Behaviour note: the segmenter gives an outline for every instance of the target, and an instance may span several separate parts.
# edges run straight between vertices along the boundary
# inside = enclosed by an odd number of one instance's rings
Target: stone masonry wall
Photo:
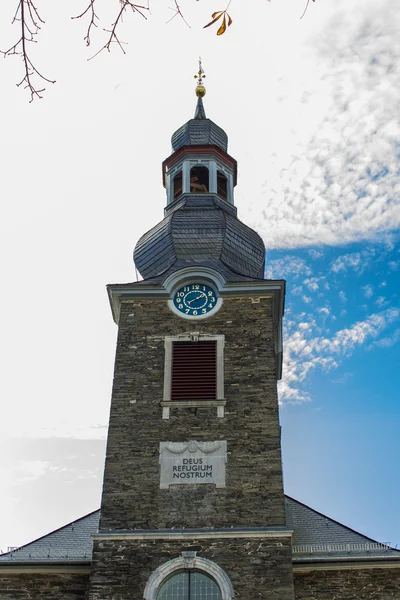
[[[136,541],[95,541],[94,562],[89,600],[143,600],[143,594],[148,579],[154,570],[167,561],[177,557],[185,550],[197,550],[197,555],[215,562],[226,572],[232,583],[236,600],[294,600],[292,574],[287,567],[291,560],[291,549],[289,540],[251,539],[198,540],[194,538],[191,544],[172,540]]]
[[[87,596],[87,591],[89,580],[89,572],[80,574],[75,573],[63,574],[23,573],[19,573],[4,575],[0,571],[0,600],[84,600]]]
[[[124,302],[121,307],[102,503],[100,530],[133,529],[259,526],[285,525],[275,366],[271,298],[261,298],[257,303],[248,298],[227,298],[217,314],[201,322],[188,321],[174,315],[168,308],[165,300],[138,300]],[[160,402],[163,397],[164,367],[164,337],[196,330],[210,334],[225,334],[224,364],[226,405],[224,418],[216,418],[216,408],[172,408],[170,420],[163,420]],[[227,440],[226,488],[217,490],[213,484],[179,485],[159,490],[159,441],[181,442],[191,440],[202,441]]]
[[[359,569],[355,568],[351,570],[322,570],[306,572],[295,572],[295,600],[400,600],[400,568],[389,568]]]

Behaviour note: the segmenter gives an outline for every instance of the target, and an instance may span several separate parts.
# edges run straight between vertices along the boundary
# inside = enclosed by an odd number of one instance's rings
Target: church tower
[[[163,162],[163,182],[166,189],[165,217],[138,241],[133,257],[143,281],[107,286],[118,335],[99,531],[95,536],[89,600],[169,600],[294,599],[292,566],[291,531],[286,527],[284,504],[276,380],[281,377],[282,351],[281,327],[284,303],[285,281],[264,280],[265,247],[259,235],[238,219],[234,199],[238,163],[227,153],[227,134],[205,115],[203,70],[199,67],[195,116],[172,134],[172,154]]]

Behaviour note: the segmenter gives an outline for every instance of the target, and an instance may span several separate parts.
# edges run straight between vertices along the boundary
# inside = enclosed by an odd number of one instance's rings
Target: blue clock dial
[[[212,311],[215,307],[217,302],[217,292],[209,285],[201,283],[190,283],[180,288],[175,292],[173,302],[178,311],[185,315],[194,316],[200,316],[205,315]]]

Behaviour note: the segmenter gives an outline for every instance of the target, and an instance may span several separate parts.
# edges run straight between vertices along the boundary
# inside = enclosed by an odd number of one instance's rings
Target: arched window
[[[215,563],[207,559],[197,556],[197,551],[183,551],[181,556],[160,565],[149,577],[143,595],[144,600],[233,600],[234,596],[233,588],[229,578],[225,571]]]
[[[221,590],[215,580],[203,572],[192,570],[177,572],[165,580],[161,585],[157,594],[157,600],[222,600]]]
[[[182,171],[179,171],[175,176],[173,180],[173,200],[176,200],[182,193]]]
[[[218,170],[217,173],[217,193],[222,199],[227,200],[228,194],[227,178],[226,178],[225,174]]]
[[[205,193],[209,192],[209,171],[207,167],[203,166],[193,166],[190,171],[190,193]]]

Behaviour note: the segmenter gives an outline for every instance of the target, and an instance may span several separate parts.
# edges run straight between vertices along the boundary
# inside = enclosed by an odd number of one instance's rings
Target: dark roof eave
[[[382,568],[400,568],[400,556],[387,555],[363,556],[337,556],[333,557],[321,556],[314,556],[292,557],[293,568],[295,572],[315,570],[338,570]]]

